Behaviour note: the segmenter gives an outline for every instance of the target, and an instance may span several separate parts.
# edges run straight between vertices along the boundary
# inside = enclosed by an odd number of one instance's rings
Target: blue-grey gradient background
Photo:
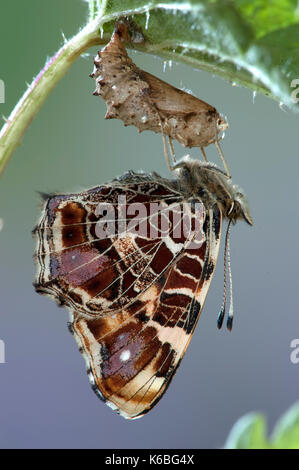
[[[35,270],[32,258],[34,243],[31,232],[39,213],[40,204],[37,191],[71,192],[106,182],[128,169],[156,171],[168,177],[160,136],[149,132],[138,134],[136,128],[125,128],[120,120],[104,121],[105,102],[92,96],[95,84],[87,75],[92,71],[93,48],[90,57],[79,59],[51,95],[26,134],[0,181],[0,217],[5,221],[0,236],[0,337],[6,344],[6,364],[0,364],[0,448],[60,447],[75,448],[221,448],[234,422],[242,415],[251,411],[265,412],[271,430],[276,420],[299,396],[299,366],[290,362],[291,340],[299,337],[298,296],[298,206],[299,200],[298,115],[282,110],[277,103],[262,96],[253,97],[251,92],[205,73],[177,64],[163,72],[163,60],[138,53],[130,53],[138,65],[176,86],[190,89],[197,96],[214,105],[228,117],[230,126],[222,146],[234,179],[247,193],[255,224],[253,229],[242,222],[233,228],[231,237],[233,280],[236,319],[232,333],[217,330],[216,320],[223,293],[223,246],[204,310],[191,344],[173,383],[160,403],[140,421],[126,421],[100,402],[90,388],[83,360],[66,326],[68,313],[49,299],[35,294],[32,285]],[[0,25],[0,77],[6,83],[6,104],[0,104],[0,113],[7,116],[34,76],[62,43],[62,31],[68,37],[76,32],[86,15],[86,4],[79,0],[31,0],[14,2],[1,0]],[[207,149],[208,157],[220,164],[215,146]],[[182,155],[186,150],[176,144],[176,155]],[[199,157],[199,151],[193,148],[191,155]]]

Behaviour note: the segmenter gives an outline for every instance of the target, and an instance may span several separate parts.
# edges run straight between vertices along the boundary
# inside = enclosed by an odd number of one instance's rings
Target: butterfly
[[[61,305],[65,305],[70,313],[69,327],[86,362],[87,372],[93,389],[99,398],[125,418],[134,419],[143,416],[159,401],[169,385],[188,347],[205,301],[217,260],[223,219],[228,220],[228,226],[242,219],[252,226],[252,220],[245,196],[224,172],[213,164],[185,158],[173,166],[174,179],[163,178],[156,173],[147,174],[130,171],[110,182],[77,194],[53,195],[46,199],[38,224],[34,231],[37,241],[36,257],[37,269],[35,288],[37,292],[49,295]],[[217,325],[221,326],[225,310],[223,307]],[[228,326],[231,327],[232,319],[229,312]]]

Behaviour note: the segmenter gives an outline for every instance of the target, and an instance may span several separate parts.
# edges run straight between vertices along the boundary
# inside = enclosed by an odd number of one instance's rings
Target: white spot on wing
[[[129,360],[131,356],[131,352],[128,350],[126,350],[122,352],[120,356],[120,360],[123,362],[125,362]]]

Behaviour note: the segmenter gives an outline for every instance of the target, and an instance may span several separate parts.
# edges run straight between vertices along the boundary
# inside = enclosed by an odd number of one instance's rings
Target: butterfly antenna
[[[228,236],[227,243],[227,264],[229,276],[230,290],[230,304],[229,311],[227,319],[227,328],[230,332],[232,330],[233,322],[234,311],[233,306],[233,297],[232,278],[231,268],[230,257],[230,240]]]
[[[226,161],[224,157],[223,153],[218,140],[216,140],[215,143],[216,147],[218,151],[226,172],[228,178],[231,178],[230,172]]]
[[[217,320],[217,325],[219,329],[221,329],[226,311],[227,286],[227,268],[228,262],[227,264],[228,259],[230,261],[229,250],[229,238],[231,223],[231,218],[230,220],[227,228],[225,240],[224,261],[224,280],[223,299],[222,304]],[[229,263],[229,276],[231,280],[230,266],[230,262]],[[230,313],[231,309],[231,307],[229,311]]]

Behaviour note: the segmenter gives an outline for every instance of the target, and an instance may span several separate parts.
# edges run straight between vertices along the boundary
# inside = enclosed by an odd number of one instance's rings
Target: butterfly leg
[[[173,141],[172,137],[168,136],[169,144],[170,151],[173,159],[174,164],[176,162],[175,153],[173,145]]]
[[[226,172],[228,178],[231,178],[230,172],[226,161],[224,157],[223,153],[218,140],[216,140],[215,143],[216,147],[218,151]]]
[[[164,154],[169,170],[172,171],[174,170],[174,165],[176,161],[175,156],[173,145],[171,136],[170,138],[169,136],[169,145],[171,153],[172,159],[172,161],[169,154],[167,145],[166,138],[164,131],[163,123],[159,112],[156,106],[151,102],[150,103],[154,108],[157,114],[157,115],[161,129],[162,138],[164,151]]]
[[[158,118],[160,122],[161,131],[163,144],[164,152],[164,154],[169,170],[172,171],[174,170],[174,165],[176,161],[174,154],[174,150],[171,137],[169,137],[169,146],[171,151],[172,159],[172,161],[169,154],[165,135],[162,121],[160,115],[157,110],[157,112]]]
[[[201,151],[203,155],[205,161],[208,162],[208,159],[205,152],[204,147],[200,147],[201,149]]]
[[[174,166],[173,162],[172,162],[168,151],[167,144],[165,136],[162,125],[162,122],[161,124],[161,129],[163,145],[164,150],[164,154],[166,161],[167,164],[170,171],[172,171],[174,170]]]

